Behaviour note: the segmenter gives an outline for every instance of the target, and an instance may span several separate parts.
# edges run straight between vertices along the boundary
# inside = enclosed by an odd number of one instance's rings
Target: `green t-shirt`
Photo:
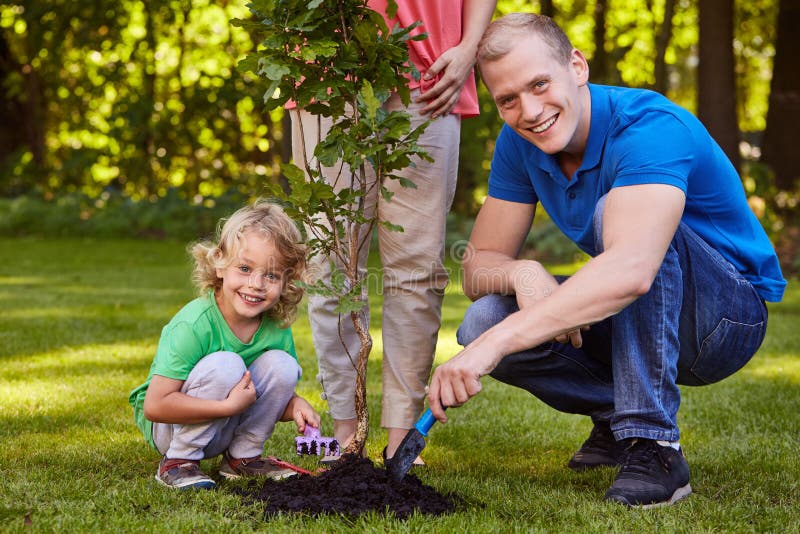
[[[239,355],[247,367],[267,350],[277,349],[285,351],[297,359],[291,328],[281,328],[271,319],[264,317],[260,326],[249,343],[244,343],[235,336],[226,322],[213,297],[213,291],[186,304],[162,330],[160,341],[147,380],[129,394],[129,402],[133,408],[135,421],[148,443],[156,449],[152,436],[152,422],[146,419],[143,412],[143,404],[146,392],[153,375],[158,375],[173,379],[184,381],[198,362],[205,356],[218,351],[230,351]]]

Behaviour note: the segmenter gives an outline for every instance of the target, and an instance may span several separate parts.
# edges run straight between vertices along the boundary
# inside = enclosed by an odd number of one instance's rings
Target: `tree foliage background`
[[[282,181],[279,164],[289,160],[288,131],[282,108],[267,110],[264,103],[265,86],[251,74],[235,69],[238,62],[257,45],[257,38],[229,21],[250,16],[244,0],[1,0],[0,5],[0,198],[35,194],[47,199],[78,192],[91,199],[112,192],[133,200],[162,198],[170,192],[198,204],[233,190],[245,196],[263,194],[265,185]],[[753,206],[775,240],[797,225],[798,151],[773,150],[772,167],[790,170],[777,179],[760,158],[762,136],[777,140],[796,135],[787,130],[799,120],[797,106],[776,113],[771,133],[767,123],[779,20],[783,21],[785,55],[797,49],[797,22],[785,24],[797,0],[499,0],[496,15],[517,11],[534,11],[552,15],[590,60],[592,81],[655,89],[703,118],[705,109],[698,109],[698,70],[719,68],[719,61],[703,67],[699,47],[702,21],[732,21],[733,42],[720,44],[733,52],[734,88],[706,84],[703,107],[732,98],[738,132],[711,132],[718,136],[733,133],[733,160],[741,155],[743,183]],[[468,217],[474,214],[486,192],[486,181],[494,140],[501,123],[484,87],[479,87],[483,115],[464,121],[456,212]],[[800,101],[796,73],[781,76],[782,103]],[[798,260],[789,243],[789,262]]]

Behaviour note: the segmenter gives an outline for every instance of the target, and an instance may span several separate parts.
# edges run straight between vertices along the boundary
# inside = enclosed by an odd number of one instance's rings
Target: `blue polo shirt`
[[[597,255],[592,228],[592,218],[597,201],[614,187],[653,183],[674,185],[685,193],[686,201],[682,220],[733,265],[755,288],[764,300],[776,302],[781,300],[786,284],[782,276],[777,256],[765,232],[748,205],[740,178],[725,154],[696,117],[659,94],[651,91],[589,84],[591,99],[591,123],[587,145],[581,165],[570,181],[562,172],[555,157],[542,152],[505,124],[497,140],[489,180],[488,196],[503,200],[531,204],[540,202],[556,225],[585,252],[592,256]]]

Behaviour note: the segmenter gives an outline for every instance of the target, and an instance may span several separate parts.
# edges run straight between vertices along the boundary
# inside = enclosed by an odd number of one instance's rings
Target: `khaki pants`
[[[382,329],[383,351],[382,381],[383,385],[381,426],[388,428],[411,428],[422,410],[441,321],[441,304],[448,276],[443,263],[446,215],[451,205],[456,187],[460,130],[460,116],[449,115],[433,120],[418,143],[434,158],[432,162],[415,160],[416,165],[399,173],[414,182],[417,188],[404,188],[395,180],[386,180],[384,184],[395,195],[387,202],[373,186],[366,210],[368,215],[377,214],[378,220],[400,225],[405,231],[397,232],[378,226],[378,241],[383,274],[367,272],[366,263],[370,236],[361,236],[366,242],[359,260],[359,266],[369,288],[383,291]],[[339,316],[334,310],[337,301],[325,297],[309,296],[309,314],[320,370],[319,379],[333,419],[352,419],[356,417],[354,405],[355,375],[354,363],[358,353],[359,341],[348,315]],[[292,111],[293,154],[295,163],[303,168],[300,120],[308,159],[312,160],[314,148],[331,126],[331,120],[301,111]],[[322,169],[326,179],[339,186],[350,174],[337,167]],[[412,102],[406,110],[412,115],[412,128],[427,120],[418,113],[422,106]],[[329,259],[316,257],[312,263],[322,277],[330,275]],[[390,110],[404,109],[400,99],[394,96],[383,106]],[[419,93],[412,91],[412,100]]]

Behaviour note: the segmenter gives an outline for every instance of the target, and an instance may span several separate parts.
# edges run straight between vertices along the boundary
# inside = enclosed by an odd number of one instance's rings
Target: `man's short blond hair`
[[[521,38],[535,33],[550,47],[555,59],[566,64],[570,62],[574,47],[562,29],[549,17],[532,13],[511,13],[492,22],[485,31],[479,43],[477,54],[478,64],[497,60],[508,54]]]

